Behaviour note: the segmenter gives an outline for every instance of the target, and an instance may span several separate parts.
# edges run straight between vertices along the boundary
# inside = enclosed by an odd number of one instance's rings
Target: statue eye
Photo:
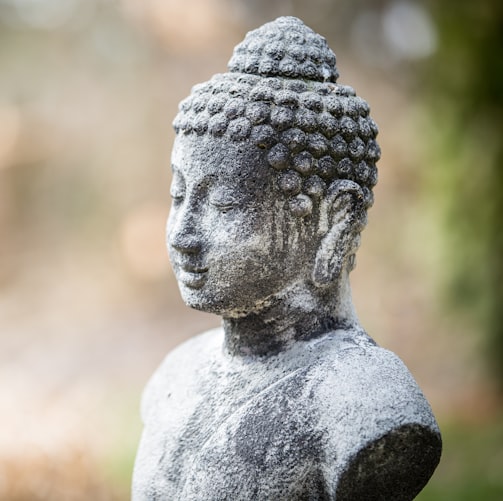
[[[185,196],[185,190],[177,186],[172,185],[170,190],[170,194],[174,204],[178,204],[182,202]]]
[[[214,190],[210,191],[209,198],[209,204],[220,212],[224,214],[236,208],[239,204],[239,202],[235,192],[231,190],[219,187]]]
[[[220,212],[224,214],[236,208],[237,204],[235,201],[227,200],[214,200],[210,201],[211,205],[217,209]]]

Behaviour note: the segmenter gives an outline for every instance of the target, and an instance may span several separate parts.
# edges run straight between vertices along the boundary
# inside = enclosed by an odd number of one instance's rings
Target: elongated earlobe
[[[325,287],[329,286],[337,281],[347,260],[352,254],[358,241],[358,235],[362,228],[361,217],[363,206],[363,193],[359,185],[349,180],[337,180],[330,187],[326,197],[320,210],[321,231],[323,235],[316,256],[312,276],[313,283],[319,287]]]

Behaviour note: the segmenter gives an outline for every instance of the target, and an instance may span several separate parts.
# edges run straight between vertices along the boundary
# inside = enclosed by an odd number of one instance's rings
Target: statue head
[[[190,306],[228,316],[242,315],[260,308],[295,284],[303,282],[321,290],[336,288],[342,277],[352,269],[361,231],[366,223],[366,214],[373,201],[372,189],[377,181],[376,164],[381,152],[376,140],[377,126],[369,115],[369,105],[349,87],[337,84],[336,58],[324,39],[294,17],[283,17],[247,34],[245,40],[236,47],[229,63],[229,71],[194,87],[190,96],[181,103],[173,125],[177,134],[173,152],[172,210],[168,227],[168,241],[171,257],[183,297]]]

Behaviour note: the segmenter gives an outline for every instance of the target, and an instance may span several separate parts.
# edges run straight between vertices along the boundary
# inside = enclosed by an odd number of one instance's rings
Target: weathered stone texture
[[[250,33],[236,49],[229,65],[230,72],[194,87],[191,96],[182,102],[174,124],[177,135],[173,151],[172,209],[168,225],[168,249],[183,300],[191,307],[222,316],[223,327],[195,337],[170,353],[146,386],[142,403],[142,416],[145,426],[136,460],[133,484],[133,500],[289,500],[367,500],[405,501],[413,499],[430,478],[440,458],[442,440],[431,409],[407,368],[394,354],[377,346],[360,326],[351,301],[349,277],[377,180],[377,128],[366,102],[349,87],[337,84],[335,57],[325,40],[294,18],[281,18]]]

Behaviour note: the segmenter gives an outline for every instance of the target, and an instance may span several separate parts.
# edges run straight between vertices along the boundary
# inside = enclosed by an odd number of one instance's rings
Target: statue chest
[[[162,399],[157,396],[157,404],[147,420],[135,468],[133,500],[176,499],[204,500],[299,499],[326,499],[324,482],[320,470],[324,432],[318,424],[316,409],[309,405],[312,389],[308,369],[300,369],[284,375],[258,378],[245,373],[223,373],[219,370],[206,372],[203,379],[198,378],[176,388],[169,384]]]

